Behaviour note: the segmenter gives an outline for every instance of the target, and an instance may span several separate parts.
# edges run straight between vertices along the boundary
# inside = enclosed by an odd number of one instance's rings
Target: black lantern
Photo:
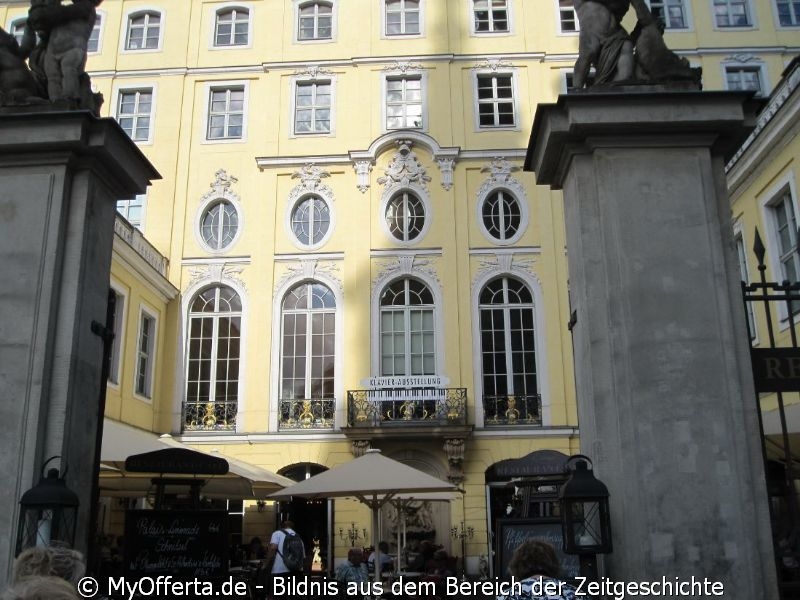
[[[64,479],[60,478],[58,469],[53,468],[48,470],[46,478],[40,479],[39,483],[24,493],[20,501],[20,513],[16,549],[16,555],[29,547],[48,546],[55,542],[72,547],[74,543],[79,502],[77,495],[67,487]]]
[[[567,461],[566,470],[573,461],[575,466],[570,477],[562,487],[559,494],[561,507],[563,543],[563,551],[568,554],[590,555],[610,553],[612,549],[609,508],[609,493],[606,485],[594,477],[593,471],[589,469],[591,461],[583,455],[575,455]]]

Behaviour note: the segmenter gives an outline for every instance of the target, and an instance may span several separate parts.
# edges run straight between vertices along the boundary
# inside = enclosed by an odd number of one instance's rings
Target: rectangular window
[[[744,283],[749,283],[749,275],[746,258],[746,250],[741,232],[735,233],[735,243],[736,247],[741,279]],[[749,334],[751,342],[756,338],[756,334],[753,302],[747,302],[746,306]]]
[[[386,0],[386,35],[411,35],[420,33],[420,4],[419,0]]]
[[[224,88],[212,88],[210,92],[207,136],[208,140],[229,139],[241,139],[243,135],[244,115],[244,98],[245,94],[243,86]]]
[[[512,75],[490,74],[492,75],[478,75],[477,80],[479,127],[501,127],[514,126],[515,122]]]
[[[96,15],[95,23],[87,43],[87,52],[91,53],[95,53],[99,51],[99,44],[100,36],[102,25],[102,18],[100,15]]]
[[[120,372],[122,341],[124,330],[125,296],[115,290],[112,290],[115,297],[113,325],[114,329],[114,338],[112,343],[111,352],[109,359],[109,368],[108,381],[114,384],[119,384],[120,380]]]
[[[784,27],[794,27],[800,25],[800,1],[796,0],[776,0],[776,9],[778,14],[779,24]]]
[[[295,134],[310,134],[331,133],[331,82],[297,82],[295,92],[295,107],[294,130]]]
[[[140,314],[139,334],[137,344],[137,354],[135,388],[135,393],[146,398],[152,398],[153,361],[154,355],[156,331],[156,321],[154,317],[143,311]]]
[[[216,17],[214,45],[218,47],[229,46],[240,46],[248,44],[249,21],[249,11],[241,8],[233,8],[228,10],[218,12]]]
[[[725,67],[726,85],[726,89],[731,90],[755,90],[759,95],[763,93],[763,88],[761,78],[761,71],[760,67],[740,67]]]
[[[684,4],[684,0],[650,0],[649,4],[652,15],[663,23],[666,29],[688,29],[688,21]]]
[[[126,200],[118,200],[116,205],[117,211],[123,217],[133,226],[141,231],[143,228],[146,198],[146,194],[141,194],[132,199]]]
[[[714,0],[713,6],[716,26],[721,28],[734,27],[748,27],[752,25],[748,0]]]
[[[473,0],[474,24],[475,32],[479,33],[490,32],[509,32],[509,24],[507,0]]]
[[[559,11],[560,29],[562,33],[570,33],[579,31],[579,24],[572,0],[559,0]]]
[[[127,50],[156,49],[159,47],[161,24],[161,17],[160,13],[154,12],[146,12],[133,15],[129,18],[126,45]]]
[[[22,19],[13,22],[10,27],[10,34],[14,37],[18,44],[22,45],[26,23],[26,19]]]
[[[151,121],[153,92],[152,87],[138,90],[120,90],[118,97],[117,112],[117,120],[122,128],[133,141],[148,141],[150,137],[150,125]]]
[[[797,282],[800,271],[800,258],[797,247],[797,224],[793,200],[789,189],[785,189],[770,206],[773,215],[775,234],[780,265],[780,279],[792,282]]]
[[[423,127],[423,114],[422,81],[421,77],[394,77],[386,79],[386,129],[399,129],[408,128],[419,129]]]

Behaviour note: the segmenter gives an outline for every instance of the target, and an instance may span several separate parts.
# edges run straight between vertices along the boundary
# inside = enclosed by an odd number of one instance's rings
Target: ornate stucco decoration
[[[370,185],[369,179],[373,166],[371,160],[355,160],[353,165],[357,178],[357,188],[361,193],[365,193],[369,189]]]
[[[399,72],[404,74],[410,71],[413,72],[423,70],[423,66],[421,64],[408,61],[395,61],[394,63],[387,65],[383,68],[384,71]]]
[[[752,54],[748,53],[736,53],[738,54],[733,54],[726,57],[722,62],[736,62],[740,63],[757,62],[763,62],[760,58]]]
[[[443,448],[448,460],[449,471],[447,479],[454,483],[460,483],[464,480],[463,463],[465,455],[466,445],[466,440],[462,438],[451,438],[445,439]]]
[[[304,79],[315,80],[321,78],[327,78],[333,75],[333,71],[317,65],[309,65],[304,68],[296,70],[294,74],[298,77]]]
[[[353,456],[357,458],[363,456],[371,447],[371,442],[368,440],[353,440],[351,443],[351,452]]]
[[[387,191],[393,188],[402,188],[415,184],[428,193],[427,184],[431,179],[413,151],[413,141],[406,139],[401,139],[396,141],[398,149],[385,171],[385,176],[378,178],[378,183],[386,186]]]
[[[320,274],[324,275],[327,282],[331,283],[340,298],[343,293],[343,288],[340,265],[337,261],[321,261],[315,258],[309,258],[287,264],[285,272],[275,287],[274,296],[277,302],[279,292],[284,288],[288,281],[300,278],[307,280],[317,280]]]
[[[511,173],[520,171],[521,167],[515,166],[503,157],[496,157],[487,165],[481,168],[481,173],[490,173],[477,192],[477,198],[482,198],[492,190],[499,187],[505,187],[515,194],[520,201],[523,202],[526,196],[524,187],[518,180],[511,176]]]
[[[240,196],[231,190],[231,187],[238,182],[237,178],[228,174],[223,168],[216,171],[214,180],[210,185],[211,189],[200,197],[200,203],[204,204],[209,201],[220,198],[233,201],[238,203],[240,200]]]
[[[441,288],[441,282],[437,271],[429,258],[424,258],[411,254],[397,256],[393,258],[379,259],[379,267],[372,282],[373,288],[381,286],[383,282],[396,277],[406,275],[422,274],[434,281]]]
[[[294,187],[289,194],[289,200],[291,204],[306,194],[315,194],[323,197],[327,200],[333,201],[334,197],[333,192],[330,187],[322,183],[322,179],[330,177],[330,173],[317,166],[312,163],[308,163],[301,169],[292,174],[291,179],[300,179],[300,184]]]
[[[247,286],[240,276],[245,268],[240,264],[229,264],[222,262],[196,266],[189,269],[189,274],[190,278],[186,288],[188,289],[201,282],[212,283],[220,283],[233,282],[240,286],[243,290],[247,290]]]
[[[482,256],[478,262],[480,267],[473,282],[473,288],[477,281],[482,279],[487,273],[512,273],[516,272],[535,279],[539,283],[541,283],[533,268],[536,262],[536,258],[528,254],[523,256],[519,253],[498,253],[498,254]]]
[[[451,158],[437,158],[435,159],[440,170],[441,178],[441,184],[442,188],[448,191],[453,187],[453,173],[455,160]]]
[[[483,62],[475,64],[472,70],[481,70],[483,71],[488,70],[494,72],[496,72],[501,69],[508,69],[513,67],[512,63],[502,60],[502,58],[493,58],[487,57]]]

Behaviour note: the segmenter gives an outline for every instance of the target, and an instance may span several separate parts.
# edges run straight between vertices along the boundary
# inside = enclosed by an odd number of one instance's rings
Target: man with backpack
[[[292,521],[287,520],[282,523],[282,528],[275,531],[271,537],[267,557],[268,564],[273,559],[271,573],[273,580],[279,577],[284,579],[288,585],[288,581],[304,571],[305,551],[303,542],[299,535],[294,531]]]

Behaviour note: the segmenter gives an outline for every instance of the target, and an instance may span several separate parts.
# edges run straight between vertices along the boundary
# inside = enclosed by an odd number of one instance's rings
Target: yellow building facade
[[[450,528],[469,527],[475,533],[464,542],[468,571],[477,573],[480,556],[491,556],[494,520],[514,510],[513,470],[497,464],[552,450],[566,457],[580,451],[572,367],[566,250],[561,198],[520,170],[537,103],[553,102],[566,90],[577,51],[577,24],[571,3],[557,0],[253,0],[238,2],[202,0],[106,0],[100,5],[87,68],[104,99],[103,115],[116,118],[162,175],[144,197],[119,206],[164,262],[158,278],[115,255],[111,284],[128,310],[116,345],[106,416],[147,431],[171,433],[185,443],[222,452],[294,477],[339,465],[370,447],[464,487],[463,500],[434,508],[435,540],[460,555],[464,550]],[[798,5],[778,0],[652,0],[652,9],[667,19],[667,44],[703,70],[704,89],[756,88],[766,95],[800,46]],[[343,527],[368,525],[366,509],[344,500],[325,509],[250,506],[244,517],[243,537],[269,535],[279,511],[324,515],[322,532],[336,561],[345,557]],[[0,24],[15,33],[26,16],[27,1],[0,1]],[[519,467],[518,475],[534,475],[536,467]]]

